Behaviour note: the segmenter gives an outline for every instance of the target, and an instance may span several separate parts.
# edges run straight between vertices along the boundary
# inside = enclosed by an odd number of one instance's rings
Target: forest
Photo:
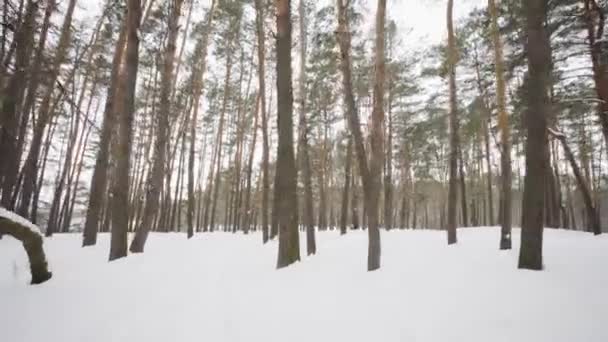
[[[256,264],[257,269],[285,269],[267,277],[298,288],[296,280],[333,261],[342,249],[355,264],[362,292],[378,276],[390,284],[396,264],[425,273],[420,261],[399,259],[407,252],[436,266],[461,253],[447,264],[467,274],[466,261],[481,250],[488,261],[462,287],[481,277],[505,277],[499,292],[520,281],[534,283],[528,295],[554,284],[546,277],[558,275],[592,285],[581,292],[598,293],[608,279],[608,241],[603,234],[608,217],[608,34],[606,30],[607,2],[603,0],[134,0],[3,0],[0,6],[0,255],[0,278],[17,278],[25,267],[31,283],[53,288],[68,282],[65,272],[95,279],[102,274],[138,273],[136,269],[155,271],[149,263],[167,264],[166,276],[171,277],[173,266],[160,255],[170,255],[181,266],[215,279],[236,264],[232,257]],[[569,313],[596,313],[585,324],[575,325],[558,338],[540,326],[541,339],[503,332],[506,340],[567,341],[603,341],[608,302],[580,299]],[[440,8],[441,18],[427,19],[441,30],[441,40],[416,40],[403,11],[426,6]],[[211,335],[217,340],[269,339],[262,333],[247,335],[237,328],[244,336]],[[128,334],[117,339],[156,341],[159,337]],[[145,293],[147,282],[131,274],[126,277]],[[89,335],[54,335],[58,341],[83,340]],[[43,336],[15,333],[13,340],[31,341]],[[450,335],[423,335],[420,340],[443,341]],[[31,316],[35,312],[33,300],[18,312]],[[0,285],[0,299],[17,285]],[[459,275],[447,270],[433,279],[453,278]],[[579,285],[561,282],[564,295]],[[81,291],[104,291],[89,283]],[[349,287],[347,279],[336,276],[335,282]],[[35,298],[45,304],[53,292]],[[15,299],[28,297],[28,292],[14,292]],[[235,273],[229,289],[242,281]],[[112,340],[112,335],[95,335],[101,341]],[[561,324],[549,316],[547,327]],[[569,270],[558,273],[552,262]],[[531,279],[526,270],[545,278]],[[464,327],[458,341],[471,332]],[[424,292],[427,288],[415,282],[415,288]],[[353,334],[351,342],[367,337]],[[215,263],[198,259],[214,256]],[[0,309],[0,319],[11,314]]]

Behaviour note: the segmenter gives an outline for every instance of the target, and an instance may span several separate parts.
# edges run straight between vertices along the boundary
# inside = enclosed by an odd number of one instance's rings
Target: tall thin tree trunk
[[[39,1],[28,0],[26,12],[24,21],[15,34],[14,40],[17,44],[16,53],[15,71],[9,80],[6,87],[3,92],[2,108],[0,120],[0,155],[2,155],[3,161],[0,165],[0,180],[2,180],[2,192],[1,205],[12,210],[12,196],[16,183],[19,165],[17,153],[18,120],[17,109],[21,103],[24,95],[27,72],[35,28],[35,20],[39,5]]]
[[[279,133],[279,138],[277,154],[276,181],[274,197],[278,198],[277,215],[279,231],[279,242],[277,264],[277,268],[282,268],[290,265],[300,260],[298,221],[297,186],[297,172],[294,153],[293,138],[293,100],[291,56],[291,49],[292,41],[291,0],[276,0],[276,21],[277,81],[277,97],[278,105],[277,117]]]
[[[189,239],[194,235],[194,208],[195,204],[194,185],[194,164],[196,138],[198,119],[198,114],[203,87],[204,74],[206,70],[207,54],[210,33],[216,6],[216,1],[212,0],[210,7],[206,15],[206,26],[205,31],[201,39],[197,43],[195,51],[196,61],[193,65],[194,69],[193,74],[193,94],[194,100],[190,131],[190,147],[188,161],[188,195],[187,220],[188,228],[187,235]]]
[[[130,251],[134,253],[140,253],[144,251],[144,247],[151,227],[154,215],[158,210],[160,193],[163,187],[163,178],[166,168],[166,151],[169,138],[168,134],[171,105],[170,99],[174,67],[176,45],[175,43],[179,29],[178,24],[183,0],[172,0],[170,4],[171,11],[168,21],[168,33],[167,44],[164,51],[163,71],[161,76],[160,106],[157,115],[157,138],[155,142],[153,162],[146,188],[146,199],[144,209],[144,214],[142,223],[137,229],[130,246]]]
[[[494,48],[494,54],[497,95],[497,102],[499,119],[499,125],[501,133],[501,145],[502,149],[501,158],[501,174],[502,212],[501,229],[500,250],[506,250],[511,249],[511,232],[512,218],[511,189],[512,185],[511,177],[512,173],[511,166],[511,153],[510,130],[506,108],[506,88],[504,74],[503,49],[498,24],[498,12],[495,0],[489,0],[489,9],[491,17],[491,23],[492,37]]]
[[[141,9],[139,0],[129,0],[127,11],[127,46],[125,58],[124,74],[122,80],[123,86],[119,88],[124,91],[123,102],[122,106],[118,106],[123,112],[114,114],[118,120],[119,132],[114,151],[114,157],[115,163],[111,202],[112,206],[112,230],[109,260],[114,260],[127,255],[127,238],[129,218],[128,191],[130,185],[129,176],[133,118],[135,110],[135,98],[139,57],[139,37],[138,33],[140,24]]]
[[[314,218],[312,180],[308,141],[308,130],[306,102],[306,78],[307,38],[307,28],[306,7],[305,0],[300,0],[298,10],[299,14],[300,44],[300,76],[298,81],[300,106],[299,117],[299,131],[298,154],[300,165],[302,171],[301,175],[304,186],[304,194],[303,223],[306,228],[307,255],[311,255],[316,253],[316,248]]]
[[[71,38],[71,28],[74,9],[76,4],[76,0],[70,0],[68,4],[61,30],[55,56],[54,56],[49,79],[48,77],[47,89],[40,106],[39,114],[34,129],[30,150],[23,168],[24,177],[21,195],[21,202],[18,209],[18,213],[23,216],[28,216],[29,209],[37,178],[38,172],[37,166],[44,132],[52,115],[51,104],[55,84],[58,78],[61,66],[66,57],[68,48]]]
[[[447,232],[448,244],[455,244],[457,241],[457,219],[456,215],[457,197],[457,183],[458,161],[459,138],[458,109],[456,82],[456,39],[453,24],[453,6],[454,0],[448,0],[447,9],[448,47],[449,88],[449,97],[450,139],[449,168],[448,204],[447,223]]]
[[[342,197],[341,217],[340,222],[340,233],[343,235],[347,233],[348,207],[350,189],[351,177],[352,153],[352,140],[349,136],[348,140],[346,152],[345,171],[345,179]]]
[[[587,214],[588,222],[592,232],[596,235],[601,235],[601,226],[599,214],[593,202],[590,189],[580,169],[572,151],[567,143],[566,138],[562,133],[553,131],[554,130],[549,129],[549,133],[555,137],[560,141],[565,153],[567,159],[571,167],[578,185],[579,190],[582,194],[583,200]]]
[[[340,66],[342,73],[344,100],[347,108],[348,122],[354,141],[363,188],[368,224],[368,271],[372,271],[380,268],[380,235],[378,227],[378,203],[381,181],[380,177],[382,169],[384,153],[383,138],[383,124],[384,120],[383,103],[384,70],[385,66],[384,53],[384,30],[386,0],[379,0],[376,16],[376,46],[374,95],[374,109],[372,114],[371,145],[371,157],[368,161],[358,113],[356,108],[352,86],[351,59],[351,37],[348,13],[350,3],[338,0],[338,40],[341,55]]]
[[[264,23],[265,17],[263,0],[255,0],[256,18],[256,29],[258,52],[258,87],[260,94],[260,106],[262,122],[262,140],[263,144],[262,169],[262,192],[261,221],[263,236],[263,243],[267,242],[269,238],[268,216],[269,206],[269,193],[270,189],[269,170],[269,138],[268,117],[266,107],[265,67],[265,34]]]

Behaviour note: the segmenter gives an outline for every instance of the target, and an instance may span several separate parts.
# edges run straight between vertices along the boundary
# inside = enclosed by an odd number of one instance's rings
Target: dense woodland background
[[[491,0],[456,22],[452,17],[454,0],[447,0],[447,40],[439,45],[413,48],[407,43],[408,27],[398,27],[389,0],[374,1],[375,25],[366,25],[362,1],[134,0],[100,2],[101,13],[86,13],[95,20],[74,17],[75,6],[88,7],[76,0],[2,0],[1,7],[0,78],[0,177],[2,206],[44,227],[47,234],[83,231],[83,246],[95,244],[97,233],[112,231],[111,259],[127,255],[127,232],[135,232],[129,250],[142,253],[149,231],[169,232],[262,231],[263,243],[279,235],[279,268],[299,259],[298,229],[304,230],[309,255],[315,252],[315,231],[370,228],[369,270],[380,267],[380,229],[447,229],[450,243],[456,242],[456,227],[502,225],[500,248],[510,248],[510,228],[523,222],[521,267],[541,268],[542,225],[601,233],[601,222],[606,222],[606,148],[608,144],[608,60],[605,30],[606,1],[590,0]]]

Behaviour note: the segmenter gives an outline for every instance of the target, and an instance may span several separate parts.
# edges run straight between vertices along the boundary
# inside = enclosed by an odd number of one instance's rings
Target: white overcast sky
[[[388,16],[396,21],[400,31],[411,30],[406,42],[408,44],[435,44],[445,38],[446,34],[446,0],[388,0],[387,9]],[[487,5],[487,0],[455,0],[454,9],[455,19],[457,20],[463,17],[473,8]],[[101,10],[100,5],[101,1],[95,0],[80,0],[78,8],[81,13],[77,17],[89,17],[94,18],[98,16]],[[364,11],[370,22],[375,14],[376,4],[376,0],[365,0],[365,7]],[[195,0],[198,6],[208,7],[210,0]],[[292,5],[294,12],[299,0],[292,0]],[[319,2],[333,1],[335,0],[320,0]]]
[[[388,0],[387,11],[390,18],[396,20],[400,32],[411,28],[411,32],[407,38],[405,43],[410,44],[414,43],[428,45],[438,43],[447,36],[446,19],[447,0]],[[454,16],[456,20],[465,17],[473,8],[487,5],[487,0],[455,0],[454,9]],[[372,0],[367,0],[370,12],[371,15],[375,14],[375,9],[376,1]]]

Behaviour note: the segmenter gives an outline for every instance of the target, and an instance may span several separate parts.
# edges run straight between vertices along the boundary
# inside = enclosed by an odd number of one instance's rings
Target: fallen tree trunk
[[[29,259],[31,275],[31,284],[40,284],[50,279],[52,274],[48,269],[46,258],[43,248],[43,239],[37,227],[25,219],[0,207],[0,235],[9,235],[21,241]]]

